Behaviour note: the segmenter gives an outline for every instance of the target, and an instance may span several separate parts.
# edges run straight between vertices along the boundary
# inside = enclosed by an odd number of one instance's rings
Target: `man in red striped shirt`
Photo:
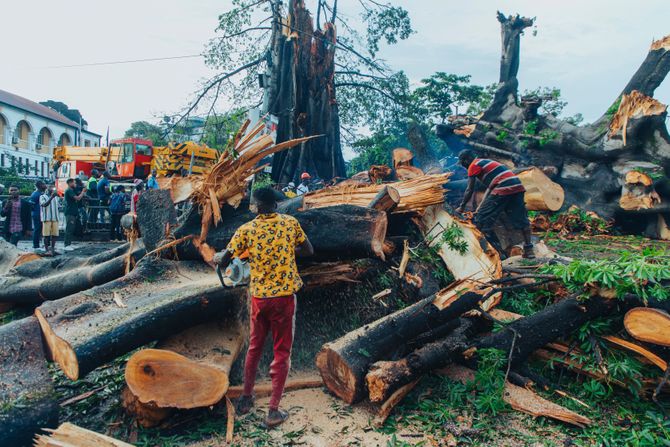
[[[496,161],[483,158],[477,158],[471,150],[464,150],[459,155],[459,163],[468,170],[468,185],[462,202],[457,211],[463,212],[466,205],[471,199],[475,189],[475,184],[478,179],[486,188],[484,197],[475,211],[474,224],[482,231],[489,242],[504,256],[500,242],[495,233],[494,229],[496,222],[504,211],[507,215],[508,220],[514,229],[522,231],[524,239],[524,257],[529,258],[534,257],[531,239],[531,230],[524,198],[525,189],[520,180],[510,169]]]

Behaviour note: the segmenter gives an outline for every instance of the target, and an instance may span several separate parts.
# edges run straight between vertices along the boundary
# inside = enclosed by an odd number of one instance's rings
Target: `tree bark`
[[[0,275],[5,275],[12,269],[24,263],[41,259],[37,254],[23,251],[18,249],[17,247],[3,240],[0,240]]]
[[[128,243],[116,248],[88,258],[60,258],[31,262],[15,268],[13,272],[0,278],[0,302],[10,302],[22,304],[38,304],[48,300],[55,300],[108,282],[121,277],[125,274],[128,261]],[[145,254],[144,247],[140,244],[131,254],[133,259],[138,259]]]
[[[35,312],[43,331],[49,350],[50,359],[57,362],[67,377],[76,380],[102,364],[153,340],[163,338],[187,327],[221,315],[237,306],[244,295],[242,288],[223,289],[213,271],[208,266],[198,263],[175,262],[150,258],[142,261],[133,271],[121,278],[106,284],[60,300],[47,302],[38,307]]]
[[[358,402],[365,396],[365,374],[372,363],[386,357],[405,342],[448,321],[459,317],[464,313],[477,307],[488,289],[481,289],[473,283],[459,281],[445,290],[347,334],[333,342],[325,344],[317,356],[316,363],[326,386],[335,394],[349,404]]]
[[[315,253],[313,260],[330,260],[372,257],[384,258],[383,247],[388,223],[386,214],[372,209],[348,205],[337,206],[296,212],[292,214],[298,221],[312,243]],[[254,219],[255,215],[248,211],[239,210],[235,211],[226,207],[223,212],[223,223],[209,230],[206,241],[207,245],[217,251],[224,250],[233,234],[241,225]],[[194,210],[187,218],[182,226],[175,231],[176,238],[200,233],[201,216]],[[178,248],[179,259],[201,259],[199,252],[192,242],[187,241]]]
[[[44,427],[55,427],[58,422],[58,404],[55,399],[52,380],[48,370],[43,348],[42,337],[37,319],[32,316],[0,326],[0,446],[29,446],[35,433]]]
[[[280,142],[303,136],[324,135],[320,138],[306,142],[298,147],[274,155],[272,163],[272,177],[275,182],[282,184],[298,180],[301,172],[308,172],[314,176],[329,180],[336,177],[344,177],[346,173],[339,134],[339,120],[334,81],[334,57],[336,46],[336,30],[333,23],[327,21],[322,29],[314,30],[313,20],[302,0],[290,0],[288,7],[288,21],[290,28],[284,27],[280,30],[286,38],[273,40],[273,52],[275,63],[273,67],[270,95],[270,112],[279,118],[276,141]]]
[[[573,298],[566,299],[548,307],[532,315],[515,321],[496,333],[473,340],[458,330],[444,338],[417,350],[403,358],[395,361],[378,362],[372,365],[366,379],[370,392],[370,399],[377,402],[385,400],[399,388],[417,379],[427,371],[445,366],[456,361],[476,368],[477,360],[477,350],[493,348],[509,353],[512,368],[526,361],[533,352],[560,337],[569,335],[587,321],[613,313],[617,310],[618,302],[597,297],[593,297],[583,302]],[[466,326],[461,326],[465,332],[470,329]]]

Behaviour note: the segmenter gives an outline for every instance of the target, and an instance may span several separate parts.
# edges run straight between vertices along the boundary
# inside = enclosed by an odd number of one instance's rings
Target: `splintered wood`
[[[629,120],[644,116],[662,115],[667,111],[667,106],[661,103],[657,100],[646,95],[634,89],[631,93],[622,95],[619,107],[617,111],[610,122],[609,133],[610,137],[615,135],[621,130],[622,134],[623,144],[625,146],[627,141],[627,137],[626,133]]]
[[[44,429],[48,434],[35,436],[34,447],[132,447],[132,445],[96,432],[91,431],[67,422],[62,424],[56,430]]]
[[[393,212],[398,213],[414,211],[421,211],[432,205],[441,204],[444,200],[444,192],[443,185],[448,182],[450,173],[427,175],[410,180],[390,184],[400,194],[400,200]],[[369,205],[385,185],[349,185],[332,187],[305,194],[303,209],[321,208],[344,204],[365,207]]]
[[[564,200],[564,190],[560,185],[554,182],[541,170],[536,167],[523,170],[517,174],[523,185],[526,190],[524,198],[527,209],[531,211],[557,211],[562,207]]]
[[[624,184],[622,187],[622,193],[619,202],[620,207],[625,210],[633,210],[648,209],[661,202],[661,198],[655,190],[653,186],[653,180],[648,174],[635,170],[626,173],[624,180]]]

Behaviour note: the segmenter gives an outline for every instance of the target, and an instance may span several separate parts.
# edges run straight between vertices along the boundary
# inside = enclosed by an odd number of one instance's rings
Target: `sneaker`
[[[63,250],[67,252],[72,251],[76,249],[74,246],[70,245],[71,246],[65,246]]]
[[[287,411],[280,409],[275,410],[269,410],[268,415],[265,420],[265,424],[267,428],[273,428],[283,423],[288,419],[289,415]]]
[[[248,413],[253,408],[254,404],[254,396],[246,396],[242,395],[238,400],[236,406],[236,411],[238,415],[244,415]]]

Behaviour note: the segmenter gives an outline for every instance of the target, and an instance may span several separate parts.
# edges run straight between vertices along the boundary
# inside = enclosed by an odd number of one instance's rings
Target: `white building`
[[[60,145],[100,146],[101,136],[89,131],[52,109],[30,100],[0,89],[0,168],[9,168],[14,166],[21,175],[29,177],[48,177],[54,147]]]

